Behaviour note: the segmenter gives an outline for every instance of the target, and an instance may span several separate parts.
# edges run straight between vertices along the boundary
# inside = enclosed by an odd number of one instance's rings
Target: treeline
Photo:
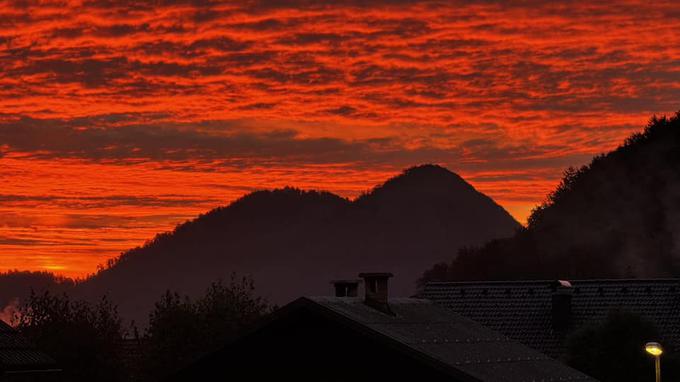
[[[671,117],[653,118],[643,132],[632,135],[617,149],[607,154],[595,157],[590,164],[577,169],[571,168],[566,171],[560,184],[529,217],[527,227],[519,230],[512,238],[495,240],[479,247],[467,247],[460,250],[457,257],[449,263],[440,263],[425,272],[420,282],[464,280],[586,278],[659,277],[680,277],[680,188],[680,112]]]
[[[65,292],[74,286],[77,281],[73,279],[56,275],[51,272],[10,270],[6,272],[0,272],[0,310],[9,305],[11,305],[16,301],[22,300],[28,296],[31,290],[38,292],[50,291],[58,293]]]
[[[124,381],[156,381],[161,380],[205,354],[223,346],[273,309],[268,302],[257,296],[251,278],[232,278],[228,281],[219,280],[212,283],[203,296],[193,300],[168,291],[159,299],[149,317],[148,325],[141,334],[136,324],[124,325],[116,306],[105,297],[95,304],[71,299],[68,295],[49,292],[33,293],[20,305],[14,316],[13,325],[40,349],[54,358],[63,370],[62,380],[115,382]]]

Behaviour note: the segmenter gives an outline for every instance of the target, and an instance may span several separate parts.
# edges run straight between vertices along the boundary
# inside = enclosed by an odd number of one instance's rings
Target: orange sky
[[[500,1],[439,2],[391,0],[322,2],[301,0],[212,3],[208,1],[112,1],[48,2],[0,1],[0,269],[51,270],[71,276],[83,276],[108,259],[193,216],[230,201],[250,190],[288,185],[329,190],[351,198],[411,165],[432,162],[448,166],[505,207],[521,222],[555,184],[566,166],[585,164],[592,155],[614,148],[630,133],[641,129],[652,115],[680,110],[680,8],[676,2],[565,2],[528,1],[512,6]]]

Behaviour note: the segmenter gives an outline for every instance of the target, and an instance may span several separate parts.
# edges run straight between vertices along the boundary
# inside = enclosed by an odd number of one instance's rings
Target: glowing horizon
[[[332,2],[322,7],[303,0],[218,4],[183,1],[121,4],[102,0],[45,2],[35,6],[29,2],[0,0],[0,237],[0,269],[48,270],[80,278],[115,256],[184,221],[255,190],[287,186],[326,190],[351,199],[412,165],[438,163],[459,174],[522,222],[560,179],[565,168],[588,163],[592,156],[615,148],[633,132],[640,131],[653,114],[671,114],[680,108],[680,9],[672,2],[621,1],[613,5],[578,1],[563,5],[529,1],[516,6],[492,1],[439,3],[381,0],[374,2]]]

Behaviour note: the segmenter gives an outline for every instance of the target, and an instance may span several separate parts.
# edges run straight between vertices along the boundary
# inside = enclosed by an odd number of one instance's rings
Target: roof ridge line
[[[532,284],[553,283],[557,280],[565,280],[574,283],[584,283],[609,282],[613,283],[618,282],[680,282],[680,278],[648,278],[642,279],[632,278],[612,279],[614,278],[591,279],[568,279],[564,278],[562,279],[551,279],[529,280],[496,280],[456,281],[435,281],[426,283],[426,287],[432,285],[486,285],[521,284]]]

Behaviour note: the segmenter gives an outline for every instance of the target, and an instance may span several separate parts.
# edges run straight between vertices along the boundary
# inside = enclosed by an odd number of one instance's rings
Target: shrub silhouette
[[[644,352],[644,346],[646,342],[659,340],[658,332],[652,323],[635,314],[626,311],[614,310],[608,314],[606,319],[599,323],[585,326],[572,333],[567,339],[567,349],[566,362],[571,366],[604,382],[624,381],[641,382],[653,380],[654,376],[654,367],[653,358]],[[665,349],[662,363],[663,379],[676,381],[680,365],[678,357],[671,349]]]

